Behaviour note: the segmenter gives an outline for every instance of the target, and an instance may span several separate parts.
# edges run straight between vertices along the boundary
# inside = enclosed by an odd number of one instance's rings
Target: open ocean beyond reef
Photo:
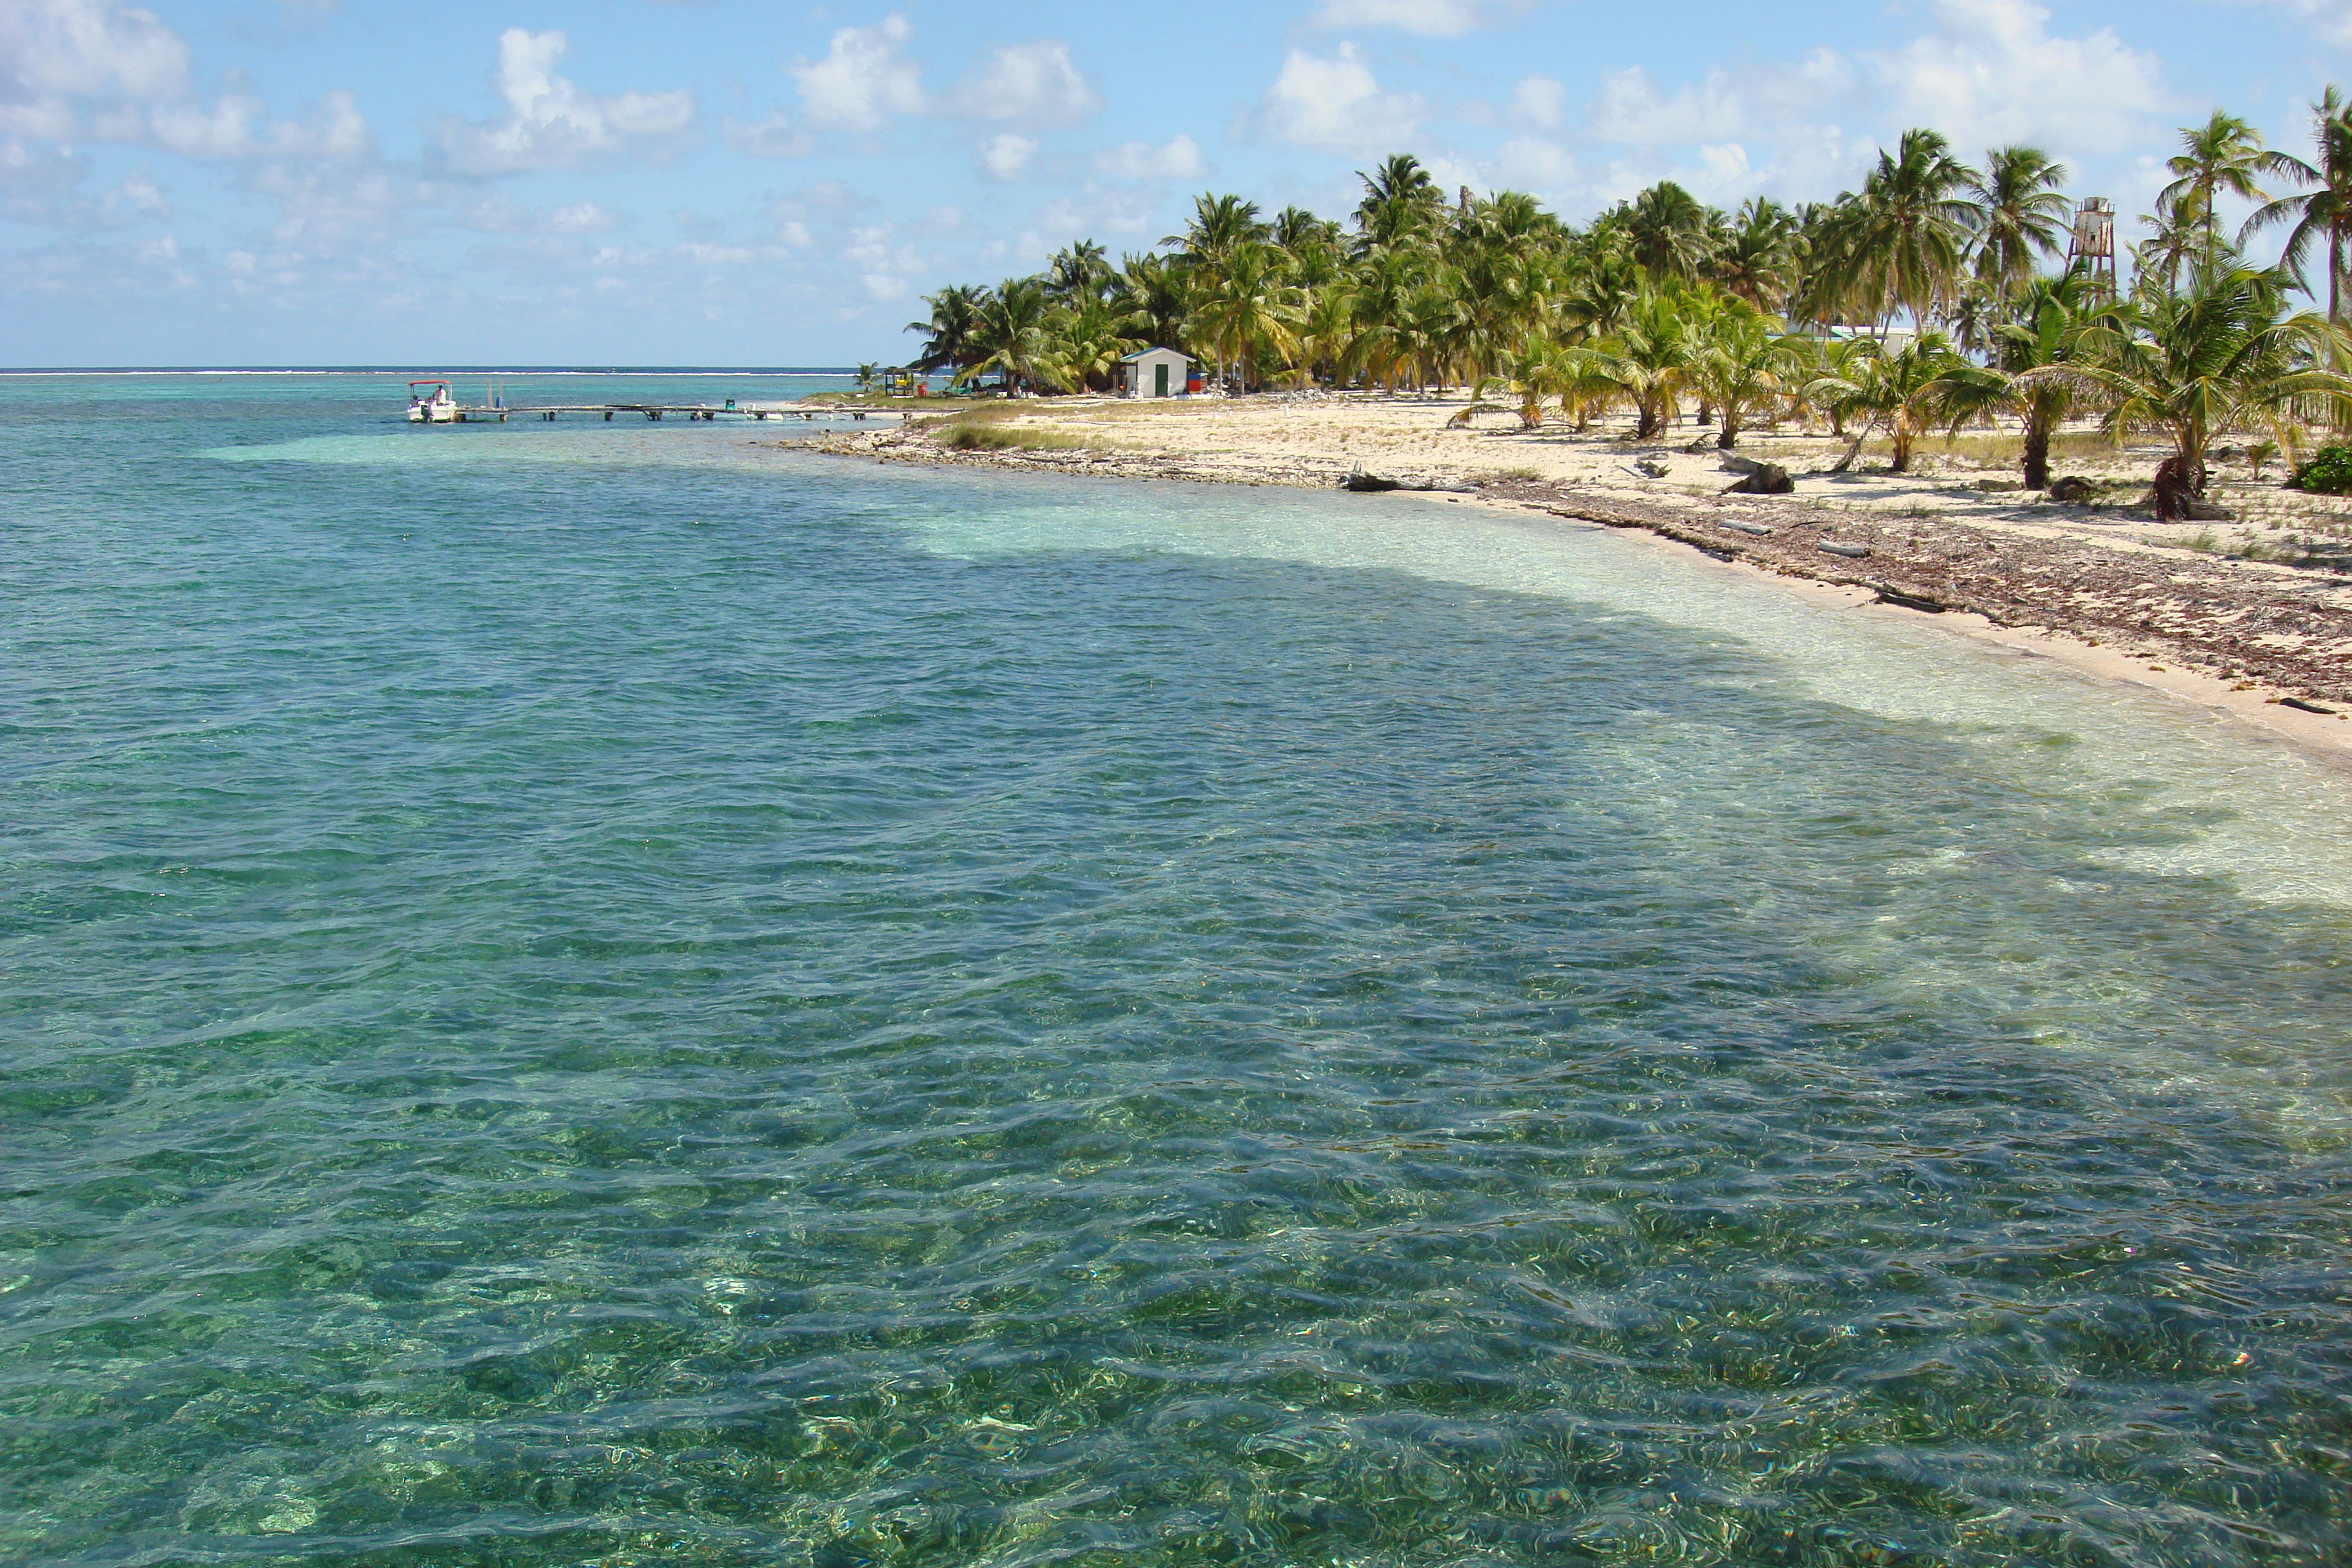
[[[407,427],[399,376],[0,378],[0,1563],[26,1564],[702,1565],[2343,1564],[2352,1551],[2352,778],[2176,704],[1603,532],[1425,500],[880,467],[761,446],[812,427],[638,421]],[[785,397],[826,382],[516,377],[509,399]]]

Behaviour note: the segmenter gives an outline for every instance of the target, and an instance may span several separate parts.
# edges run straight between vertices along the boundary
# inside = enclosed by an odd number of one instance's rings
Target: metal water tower
[[[2069,269],[2084,267],[2093,293],[2103,300],[2113,300],[2116,291],[2114,208],[2106,198],[2092,197],[2082,201],[2075,213],[2069,249]]]

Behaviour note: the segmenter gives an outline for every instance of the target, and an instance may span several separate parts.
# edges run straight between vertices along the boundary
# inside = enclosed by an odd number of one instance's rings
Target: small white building
[[[1163,347],[1152,347],[1124,355],[1120,363],[1118,395],[1125,397],[1166,397],[1182,395],[1186,390],[1193,359],[1182,353]]]

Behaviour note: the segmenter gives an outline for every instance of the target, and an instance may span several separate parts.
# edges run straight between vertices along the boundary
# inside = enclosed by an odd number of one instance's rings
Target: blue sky
[[[2072,165],[2074,193],[2114,197],[2130,238],[2180,124],[2223,105],[2305,152],[2309,102],[2328,81],[2352,79],[2352,0],[2155,0],[2135,5],[1983,0],[1795,5],[1547,0],[1208,0],[1179,5],[907,4],[866,7],[667,0],[451,5],[304,0],[0,0],[0,363],[832,363],[901,358],[924,291],[1031,270],[1074,237],[1140,250],[1179,226],[1193,192],[1213,187],[1339,215],[1353,205],[1356,171],[1389,151],[1416,152],[1451,184],[1531,190],[1573,219],[1665,175],[1714,201],[1833,196],[1902,128],[1933,124],[1971,154],[1994,142],[2032,140]]]

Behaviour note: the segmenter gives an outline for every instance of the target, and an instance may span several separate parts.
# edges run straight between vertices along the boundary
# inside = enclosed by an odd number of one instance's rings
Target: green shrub
[[[2352,445],[2329,445],[2321,447],[2310,460],[2298,467],[2287,487],[2315,493],[2336,495],[2352,494]]]

